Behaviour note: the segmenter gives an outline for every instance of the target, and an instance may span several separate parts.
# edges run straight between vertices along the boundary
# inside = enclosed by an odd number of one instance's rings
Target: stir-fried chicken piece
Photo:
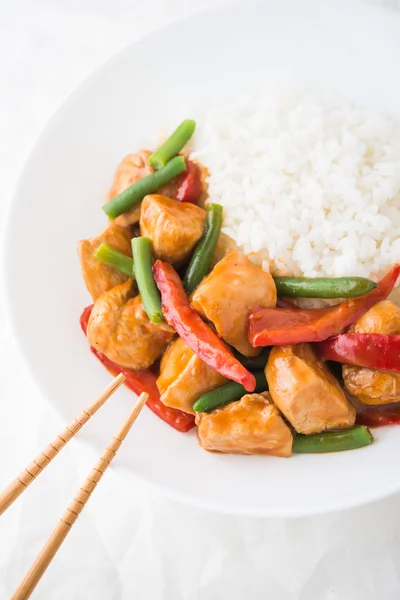
[[[378,303],[356,321],[349,329],[348,333],[378,333],[390,335],[395,335],[400,334],[400,308],[387,299]]]
[[[82,272],[86,286],[94,301],[102,294],[128,279],[126,275],[120,273],[97,260],[94,255],[100,244],[105,243],[124,254],[131,256],[131,233],[127,230],[111,222],[108,227],[99,235],[87,240],[81,240],[78,245],[78,252],[81,264]]]
[[[87,326],[87,337],[90,344],[92,346],[116,363],[122,366],[138,370],[148,368],[158,359],[174,336],[174,330],[165,323],[155,324],[150,321],[144,310],[140,295],[134,296],[133,284],[130,280],[117,286],[100,296],[95,303]]]
[[[205,211],[197,206],[188,202],[180,202],[159,194],[152,194],[145,197],[142,202],[140,221],[141,235],[152,239],[153,249],[155,257],[175,265],[179,265],[189,258],[195,246],[205,231]]]
[[[233,239],[221,231],[220,233],[215,250],[211,263],[211,267],[213,267],[226,256],[232,251],[237,250],[237,245]]]
[[[119,165],[115,173],[113,183],[109,193],[109,200],[110,200],[121,193],[135,182],[151,174],[153,170],[148,163],[148,158],[152,152],[146,150],[142,150],[134,154],[130,154],[125,157]],[[126,227],[139,222],[141,209],[140,204],[137,204],[128,211],[115,218],[114,223]]]
[[[195,413],[192,408],[195,401],[203,394],[226,383],[227,379],[212,369],[197,356],[186,344],[181,338],[177,338],[169,347],[162,358],[160,368],[160,373],[157,383],[161,396],[161,400],[165,405],[176,408],[188,413]]]
[[[353,425],[355,421],[355,408],[350,404],[336,379],[322,360],[317,357],[311,345],[304,343],[295,345],[279,347],[274,347],[271,351],[265,371],[272,399],[297,432],[305,434],[317,433],[325,430],[345,428]]]
[[[253,348],[247,338],[247,330],[248,314],[254,307],[276,307],[276,288],[271,275],[251,263],[247,257],[236,251],[232,251],[221,260],[201,283],[192,295],[192,305],[203,317],[212,322],[220,336],[245,356],[255,356],[260,353],[260,349]]]
[[[342,370],[344,382],[347,391],[363,403],[373,405],[392,403],[400,401],[400,374],[395,372],[379,370],[349,365],[343,365]],[[348,333],[378,333],[390,335],[400,335],[400,308],[390,301],[386,300],[377,304],[354,323]]]
[[[149,150],[142,150],[137,153],[130,154],[125,157],[119,165],[115,173],[113,183],[109,193],[109,200],[120,194],[126,189],[137,181],[153,173],[154,169],[149,164],[148,159],[151,154]],[[133,225],[139,222],[141,210],[141,204],[139,203],[126,212],[117,217],[114,222],[119,225],[126,227]],[[177,177],[159,188],[156,193],[175,199],[181,182],[181,177]],[[206,195],[206,186],[204,182],[204,178],[202,175],[202,186],[203,192],[200,199],[204,202]]]
[[[198,436],[200,444],[205,450],[229,453],[252,454],[266,454],[284,457],[290,457],[292,449],[292,435],[290,429],[284,421],[277,409],[271,401],[269,393],[259,394],[248,394],[242,397],[240,401],[230,403],[226,406],[209,413],[199,413],[196,417],[196,423],[198,427]]]

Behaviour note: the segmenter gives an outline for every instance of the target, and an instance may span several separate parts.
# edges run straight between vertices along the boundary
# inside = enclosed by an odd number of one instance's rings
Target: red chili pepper
[[[343,334],[319,343],[318,346],[320,352],[325,359],[374,369],[395,371],[400,372],[400,335],[370,334],[359,333],[361,334]]]
[[[400,424],[400,404],[389,404],[391,405],[369,407],[365,406],[358,408],[357,409],[356,423],[372,427],[382,426],[390,424]]]
[[[87,330],[88,322],[94,305],[90,305],[85,308],[82,313],[80,317],[80,325],[86,337],[87,334]]]
[[[149,397],[146,404],[152,411],[155,414],[173,428],[181,432],[186,432],[192,429],[195,425],[194,416],[173,408],[165,406],[161,401],[159,392],[156,383],[158,375],[149,369],[137,371],[122,367],[110,360],[103,354],[99,352],[94,348],[90,347],[91,350],[102,363],[112,374],[117,375],[122,372],[126,377],[125,385],[138,395],[144,391],[148,393]],[[86,335],[88,321],[93,307],[92,305],[85,308],[80,318],[80,323],[83,331]]]
[[[254,347],[262,346],[294,344],[304,342],[318,342],[339,334],[378,302],[384,299],[389,295],[395,284],[400,273],[400,264],[398,264],[380,281],[375,289],[365,295],[345,301],[341,305],[323,309],[298,309],[260,308],[253,311],[249,317],[248,339]]]
[[[202,191],[202,185],[200,171],[199,167],[193,162],[187,159],[186,160],[186,166],[187,170],[179,176],[179,181],[176,195],[176,199],[182,202],[187,202],[196,203],[199,201]]]
[[[256,382],[254,376],[238,361],[214,332],[200,317],[190,304],[178,275],[172,266],[157,259],[153,267],[153,273],[157,286],[161,293],[162,307],[163,314],[168,324],[172,326],[189,347],[210,367],[224,376],[243,385],[246,390],[250,392],[254,391]]]

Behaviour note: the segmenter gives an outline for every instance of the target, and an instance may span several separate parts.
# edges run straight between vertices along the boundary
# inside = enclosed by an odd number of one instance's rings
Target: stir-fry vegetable
[[[356,424],[365,425],[369,427],[375,427],[384,426],[390,424],[400,424],[400,403],[395,404],[375,406],[367,406],[365,405],[357,407],[357,411]]]
[[[196,204],[199,201],[202,194],[202,183],[200,169],[193,161],[186,159],[186,167],[187,169],[185,173],[179,176],[178,181],[179,179],[178,188],[176,194],[176,200],[183,202],[188,202]]]
[[[145,237],[132,238],[132,251],[135,270],[136,280],[144,308],[150,320],[154,323],[160,323],[164,320],[162,315],[160,294],[159,293],[152,274],[152,256],[151,251],[152,245],[150,239]]]
[[[236,400],[238,400],[247,393],[243,386],[235,382],[230,382],[222,386],[204,394],[194,403],[193,408],[196,412],[209,412],[219,407]],[[265,377],[264,370],[254,373],[256,381],[256,386],[254,392],[260,393],[268,389],[268,385]]]
[[[149,160],[151,167],[157,170],[162,168],[174,157],[178,154],[192,136],[195,130],[196,124],[195,120],[184,120],[160,147],[150,155]]]
[[[206,230],[203,236],[198,243],[195,249],[183,280],[185,290],[189,294],[195,289],[206,275],[211,263],[212,259],[218,240],[222,223],[222,217],[223,209],[221,205],[217,204],[208,204],[206,214]]]
[[[102,353],[91,347],[93,353],[112,374],[117,375],[122,372],[126,378],[125,385],[138,395],[144,391],[150,395],[146,403],[150,410],[169,425],[180,432],[186,432],[192,429],[195,425],[194,419],[193,415],[188,414],[176,409],[165,406],[161,401],[159,392],[156,383],[157,379],[157,375],[149,369],[138,371],[121,367],[109,359]],[[83,312],[80,318],[80,323],[83,331],[86,336],[87,326],[93,306],[88,306]]]
[[[213,452],[272,455],[283,457],[290,457],[292,453],[293,436],[289,427],[280,415],[278,410],[272,403],[268,392],[244,394],[239,400],[232,402],[213,411],[196,413],[196,424],[198,428],[198,439],[201,446],[207,450]]]
[[[374,440],[373,436],[367,426],[356,426],[350,429],[338,431],[331,431],[309,435],[305,435],[297,434],[293,443],[293,453],[317,453],[341,451],[349,450],[358,448],[372,444]]]
[[[259,369],[264,369],[267,363],[268,359],[271,349],[269,346],[268,348],[264,348],[258,356],[245,356],[234,350],[235,357],[236,356],[243,366],[252,371],[255,371]]]
[[[104,212],[112,219],[114,219],[140,202],[147,195],[156,192],[159,188],[167,183],[186,170],[186,164],[184,156],[176,156],[167,163],[165,167],[137,181],[117,196],[105,204],[103,207]]]
[[[132,258],[116,250],[110,246],[104,243],[101,243],[94,255],[96,259],[119,272],[123,273],[129,277],[134,277],[134,266]]]
[[[243,385],[246,391],[252,392],[255,387],[255,377],[243,367],[214,332],[199,316],[191,306],[187,297],[180,279],[173,267],[167,263],[157,260],[153,267],[154,278],[161,293],[162,307],[163,314],[168,324],[172,326],[192,350],[208,365],[224,376]],[[137,277],[137,267],[135,263]]]
[[[274,279],[278,294],[283,296],[292,297],[323,298],[331,299],[336,298],[351,298],[360,296],[368,293],[377,287],[377,284],[371,280],[360,277],[321,278],[286,277],[275,277]]]
[[[255,347],[262,346],[295,344],[303,342],[318,342],[339,334],[378,302],[386,298],[392,290],[400,273],[400,264],[398,264],[378,283],[376,289],[363,296],[348,300],[340,305],[324,309],[298,309],[264,308],[253,311],[249,317],[249,330],[248,335],[250,343]]]
[[[374,369],[394,371],[400,372],[400,335],[388,335],[371,333],[361,334],[343,334],[324,341],[318,344],[319,351],[325,359]]]
[[[321,453],[354,449],[372,444],[374,439],[368,427],[400,422],[400,308],[387,299],[400,274],[400,262],[378,283],[364,277],[273,277],[240,252],[235,241],[222,234],[223,206],[212,203],[202,207],[212,189],[205,184],[209,174],[206,167],[182,155],[182,150],[193,134],[197,124],[188,118],[154,151],[144,150],[126,157],[118,169],[103,212],[111,219],[102,234],[79,243],[79,255],[85,282],[95,304],[82,312],[80,322],[92,352],[112,374],[124,373],[127,386],[137,394],[147,391],[149,408],[172,427],[185,433],[197,424],[199,445],[210,451],[250,454],[270,454],[287,457],[294,453]],[[341,304],[321,309],[301,309],[296,298],[342,299]],[[311,301],[306,306],[319,305]]]

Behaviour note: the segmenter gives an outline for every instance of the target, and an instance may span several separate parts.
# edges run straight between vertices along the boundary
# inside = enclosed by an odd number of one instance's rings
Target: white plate
[[[187,106],[204,106],[216,92],[233,92],[278,80],[289,80],[298,87],[336,92],[342,96],[395,112],[400,108],[400,80],[395,66],[400,64],[400,20],[392,14],[349,1],[327,4],[318,1],[272,0],[259,5],[223,6],[174,23],[134,44],[108,62],[74,93],[46,128],[25,167],[11,205],[5,250],[5,279],[9,313],[20,348],[45,397],[66,420],[71,419],[111,378],[89,351],[78,323],[80,312],[90,301],[82,280],[76,253],[77,240],[98,233],[106,222],[100,207],[118,161],[129,151],[154,144],[162,130],[167,130],[174,121],[190,116]],[[359,451],[317,456],[298,456],[288,459],[216,455],[200,450],[194,434],[182,435],[171,429],[145,409],[130,436],[116,464],[130,487],[136,475],[178,500],[224,512],[271,516],[299,516],[350,507],[392,494],[400,489],[398,458],[400,450],[400,428],[385,428],[376,432],[377,443]],[[100,451],[133,402],[132,394],[124,389],[96,417],[96,434],[88,438]]]

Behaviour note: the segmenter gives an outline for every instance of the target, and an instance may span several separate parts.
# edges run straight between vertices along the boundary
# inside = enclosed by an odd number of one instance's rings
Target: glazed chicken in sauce
[[[386,299],[397,282],[400,265],[396,265],[379,283],[360,277],[310,279],[291,277],[278,277],[262,269],[256,255],[250,260],[223,230],[223,208],[208,197],[207,170],[180,152],[194,131],[194,121],[185,121],[157,151],[143,150],[125,157],[118,167],[104,211],[111,221],[100,235],[80,242],[78,248],[84,282],[95,304],[84,311],[81,322],[93,351],[114,373],[122,369],[133,390],[144,390],[149,393],[148,405],[156,415],[183,433],[197,425],[200,447],[213,452],[269,455],[289,458],[293,452],[304,452],[304,439],[308,452],[329,451],[324,432],[340,440],[333,449],[346,450],[370,444],[374,438],[356,414],[357,401],[369,406],[400,402],[400,308]],[[341,305],[315,310],[318,301],[326,304],[335,297]],[[343,381],[332,371],[330,361],[342,364]],[[382,350],[376,358],[371,349],[373,340]]]
[[[126,255],[131,256],[131,233],[126,229],[118,226],[111,222],[106,229],[99,235],[90,239],[80,241],[78,247],[78,253],[80,260],[83,277],[87,288],[94,302],[102,294],[128,279],[128,276],[98,261],[94,256],[96,251],[102,243],[106,244]]]
[[[160,366],[160,374],[157,380],[157,385],[161,395],[161,401],[167,406],[179,409],[188,413],[194,414],[193,405],[202,394],[219,387],[227,383],[227,379],[211,368],[192,351],[181,338],[177,338],[169,347],[163,356]]]
[[[87,335],[89,343],[97,350],[114,362],[122,366],[137,370],[145,369],[152,365],[163,353],[174,335],[174,330],[165,323],[152,323],[144,310],[140,295],[136,295],[133,282],[129,280],[102,294],[95,302],[88,324]]]
[[[291,346],[274,347],[271,351],[266,368],[266,375],[271,396],[275,404],[297,432],[305,434],[317,433],[325,430],[351,427],[355,421],[355,409],[347,399],[339,383],[322,360],[318,358],[310,344],[305,343]]]
[[[149,237],[152,241],[154,256],[173,265],[179,265],[189,258],[196,244],[205,232],[205,211],[199,207],[189,203],[183,203],[159,194],[146,196],[141,204],[140,230],[142,235]]]
[[[252,454],[266,454],[283,457],[290,457],[292,450],[292,432],[281,416],[278,410],[273,404],[269,392],[261,394],[245,394],[241,399],[211,413],[199,413],[196,420],[200,445],[207,450],[229,453]]]
[[[220,336],[242,354],[246,356],[256,356],[261,350],[252,347],[247,338],[247,319],[249,311],[256,307],[276,307],[276,288],[271,275],[252,264],[248,258],[237,251],[233,251],[219,261],[212,271],[201,283],[191,297],[193,307],[207,320],[212,322]]]
[[[130,154],[125,157],[117,168],[112,186],[109,192],[109,199],[111,200],[120,194],[137,181],[151,174],[152,170],[148,162],[151,151],[143,150],[135,154]],[[128,227],[139,222],[141,211],[139,204],[117,217],[114,222],[119,226]]]
[[[370,405],[386,404],[400,401],[400,373],[367,368],[350,365],[344,365],[342,369],[344,385],[349,394],[355,397],[361,402]],[[392,335],[400,335],[400,308],[387,299],[377,304],[350,327],[349,333],[376,333]]]
[[[120,194],[133,184],[143,178],[154,173],[154,169],[149,165],[149,158],[152,153],[148,150],[143,150],[134,154],[130,154],[125,157],[117,168],[112,185],[109,191],[109,199],[111,200]],[[141,211],[141,206],[137,205],[120,215],[114,220],[115,224],[125,227],[128,227],[139,222]],[[174,180],[158,188],[157,193],[171,198],[175,198],[178,191],[178,183]]]

